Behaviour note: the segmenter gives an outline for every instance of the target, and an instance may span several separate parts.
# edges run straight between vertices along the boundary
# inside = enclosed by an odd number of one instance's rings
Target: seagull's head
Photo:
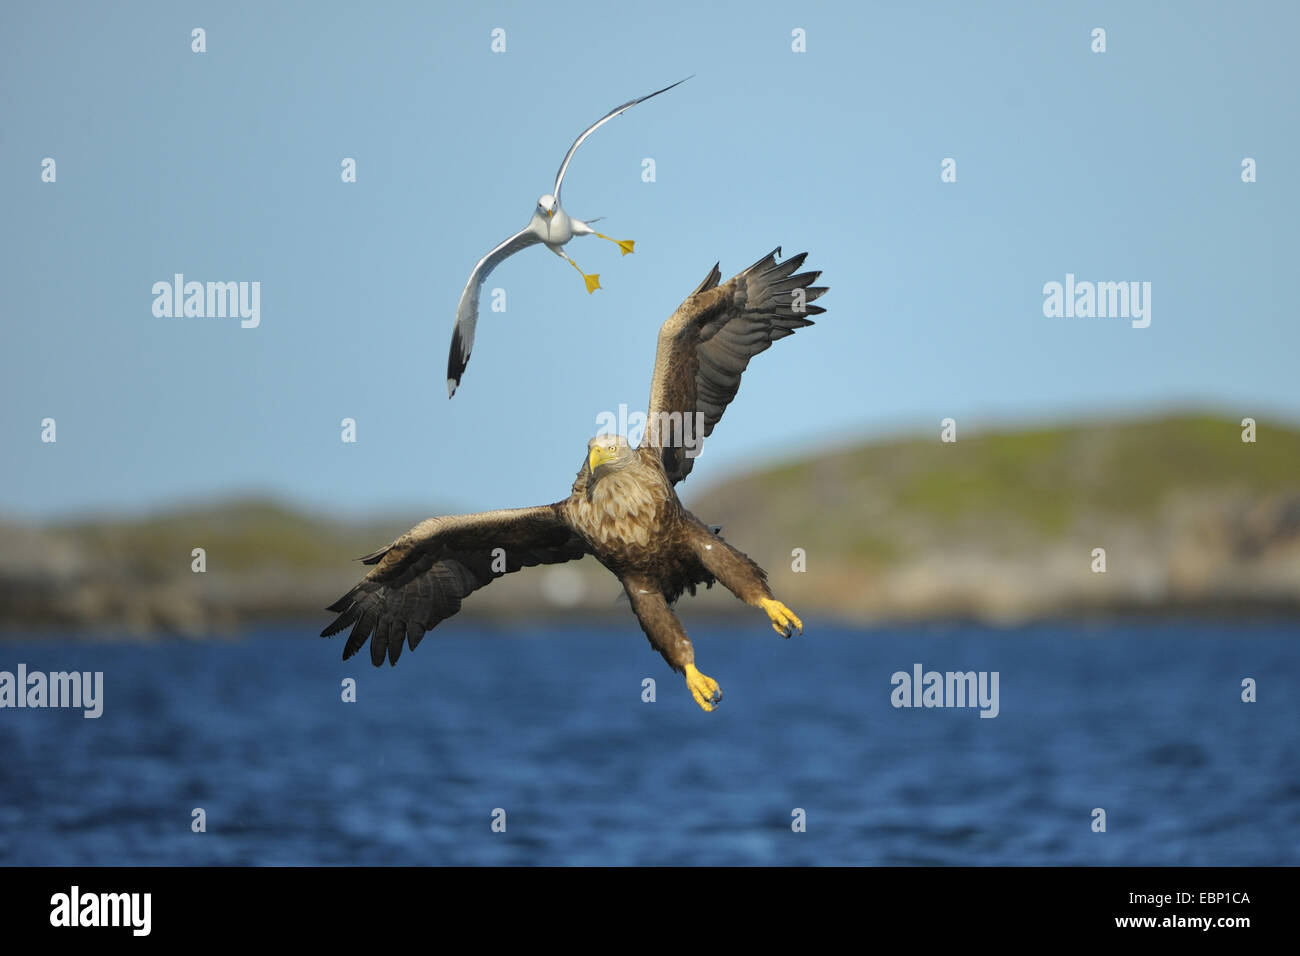
[[[538,210],[549,219],[553,217],[558,207],[558,201],[555,196],[548,194],[544,194],[538,201],[537,206]]]

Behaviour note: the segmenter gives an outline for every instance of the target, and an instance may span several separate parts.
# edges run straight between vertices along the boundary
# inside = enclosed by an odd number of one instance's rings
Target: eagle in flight
[[[592,438],[568,499],[542,506],[427,519],[384,548],[361,559],[374,567],[357,586],[328,608],[339,616],[321,632],[325,638],[352,627],[342,653],[346,661],[369,641],[372,664],[396,663],[405,644],[414,650],[428,630],[459,611],[463,599],[501,575],[537,565],[565,563],[590,554],[618,578],[651,645],[684,680],[699,707],[711,712],[723,697],[718,682],[697,670],[693,646],[672,607],[683,592],[719,582],[744,602],[765,612],[777,633],[787,638],[802,631],[802,621],[772,594],[761,567],[684,508],[673,488],[691,472],[701,438],[709,436],[739,388],[741,377],[751,358],[800,328],[814,324],[809,317],[825,310],[810,303],[828,290],[812,285],[821,272],[799,272],[807,253],[778,262],[779,248],[722,285],[717,265],[660,329],[644,439],[633,449],[622,436],[603,434]]]

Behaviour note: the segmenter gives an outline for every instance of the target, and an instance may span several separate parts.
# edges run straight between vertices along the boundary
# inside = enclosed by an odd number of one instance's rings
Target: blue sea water
[[[721,682],[726,700],[714,714],[702,713],[634,626],[490,628],[466,620],[448,622],[394,668],[340,661],[341,639],[320,640],[308,625],[255,631],[238,641],[144,644],[36,640],[0,643],[0,669],[103,671],[104,715],[85,720],[79,711],[0,709],[0,862],[8,864],[1135,864],[1297,864],[1300,852],[1300,623],[1047,624],[1006,631],[967,625],[858,630],[810,621],[804,636],[783,642],[759,620],[690,624],[700,668]],[[987,720],[974,709],[910,709],[891,706],[891,675],[920,663],[927,669],[999,672],[999,715]],[[342,702],[341,681],[356,678],[356,703]],[[1241,683],[1256,680],[1258,702],[1242,703]],[[656,702],[642,702],[642,680],[656,680]],[[1094,807],[1106,811],[1106,832],[1092,831]],[[195,807],[206,813],[206,833],[190,828]],[[795,808],[805,811],[806,832],[792,831]],[[505,810],[505,833],[491,829],[496,809]]]

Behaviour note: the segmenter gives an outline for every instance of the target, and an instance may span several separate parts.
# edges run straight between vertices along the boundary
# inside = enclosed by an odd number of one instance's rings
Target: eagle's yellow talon
[[[774,630],[785,639],[802,632],[802,621],[787,607],[781,602],[774,599],[763,599],[760,606],[768,615]]]
[[[719,685],[716,681],[700,672],[693,664],[687,664],[685,668],[685,678],[687,686],[696,702],[704,711],[709,712],[713,711],[722,698],[722,693]]]

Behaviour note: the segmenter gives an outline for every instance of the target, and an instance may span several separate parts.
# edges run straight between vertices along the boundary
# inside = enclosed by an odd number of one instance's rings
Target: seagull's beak
[[[550,209],[545,210],[548,219],[554,218],[553,217],[554,210]]]

